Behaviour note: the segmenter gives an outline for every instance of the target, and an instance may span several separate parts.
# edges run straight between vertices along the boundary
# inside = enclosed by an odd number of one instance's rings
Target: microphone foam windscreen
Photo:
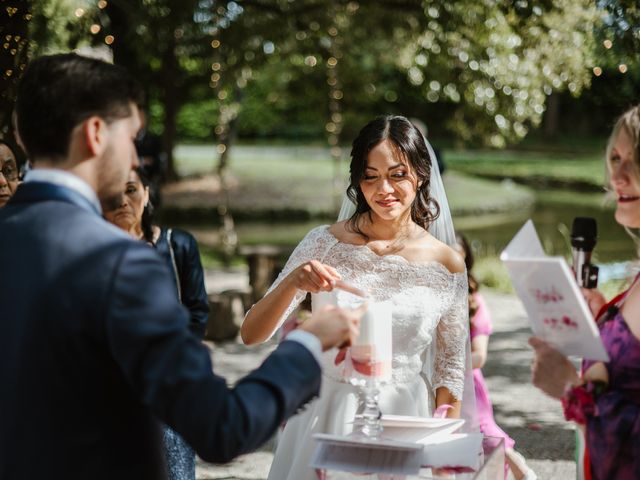
[[[591,217],[575,217],[573,221],[571,233],[571,243],[574,248],[576,248],[589,251],[593,249],[596,243],[597,237],[597,227],[596,220]]]

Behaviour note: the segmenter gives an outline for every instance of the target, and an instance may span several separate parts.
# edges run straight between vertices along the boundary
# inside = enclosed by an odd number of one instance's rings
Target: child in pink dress
[[[493,416],[493,409],[489,394],[481,368],[476,366],[476,362],[473,362],[479,356],[477,349],[472,348],[475,339],[485,335],[486,339],[482,342],[487,343],[488,338],[492,332],[491,318],[483,298],[478,292],[472,294],[476,303],[477,309],[471,321],[472,362],[474,363],[473,375],[476,397],[476,402],[477,416],[481,431],[485,436],[502,437],[504,440],[505,449],[513,449],[515,441],[511,438],[496,423]]]
[[[472,361],[476,403],[477,417],[480,429],[485,436],[500,437],[504,439],[505,453],[505,479],[510,468],[516,480],[533,480],[537,478],[535,474],[526,464],[524,457],[514,450],[515,441],[496,424],[493,413],[493,409],[486,383],[481,369],[487,359],[488,340],[492,330],[491,318],[484,300],[477,291],[479,286],[471,272],[474,260],[469,244],[463,236],[458,235],[459,252],[465,259],[469,283],[469,311]]]

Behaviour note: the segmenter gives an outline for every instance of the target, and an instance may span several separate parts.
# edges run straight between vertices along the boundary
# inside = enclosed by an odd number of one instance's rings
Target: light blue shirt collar
[[[87,199],[96,208],[98,212],[102,213],[101,205],[95,192],[86,182],[76,175],[60,169],[40,169],[36,168],[28,171],[25,178],[24,182],[44,182],[49,183],[70,189],[78,193]]]

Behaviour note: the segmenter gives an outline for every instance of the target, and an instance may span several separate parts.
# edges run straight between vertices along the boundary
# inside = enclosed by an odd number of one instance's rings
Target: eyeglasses
[[[0,167],[0,172],[4,177],[8,181],[14,181],[18,179],[19,173],[15,163],[11,162],[6,162],[8,163],[3,164],[1,169]]]

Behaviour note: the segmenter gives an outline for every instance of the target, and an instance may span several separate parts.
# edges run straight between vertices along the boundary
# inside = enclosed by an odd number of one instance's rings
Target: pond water
[[[546,253],[550,255],[570,255],[570,232],[573,220],[576,216],[588,216],[596,218],[598,229],[598,239],[594,252],[594,257],[597,262],[609,263],[629,260],[635,256],[635,244],[624,229],[616,222],[611,208],[599,208],[550,202],[537,202],[533,210],[500,217],[496,219],[479,217],[470,219],[462,218],[456,222],[456,229],[465,233],[474,244],[474,249],[480,256],[497,255],[504,249],[514,235],[529,218],[533,220]]]
[[[570,256],[570,231],[573,219],[577,216],[590,216],[596,218],[598,229],[598,240],[594,253],[593,261],[601,266],[601,277],[614,278],[621,276],[625,266],[619,262],[626,262],[637,257],[635,244],[624,229],[614,221],[613,206],[601,207],[598,195],[582,196],[579,202],[555,201],[551,191],[540,191],[533,210],[504,214],[489,214],[458,218],[454,220],[457,231],[463,232],[471,242],[477,257],[498,256],[527,219],[532,218],[547,254]],[[320,224],[329,222],[317,220],[291,223],[269,223],[249,222],[236,225],[239,243],[243,245],[252,244],[264,244],[290,246],[296,245],[310,229]]]
[[[498,256],[515,234],[530,217],[533,221],[546,253],[550,255],[565,256],[570,261],[571,250],[570,235],[573,219],[578,216],[595,217],[598,228],[598,240],[593,253],[592,262],[600,266],[600,283],[610,280],[627,278],[629,274],[629,262],[637,258],[637,246],[627,232],[615,221],[613,206],[605,207],[594,205],[569,204],[561,202],[538,200],[532,211],[518,213],[496,218],[461,218],[456,223],[456,230],[464,233],[470,240],[475,254],[479,257]]]

